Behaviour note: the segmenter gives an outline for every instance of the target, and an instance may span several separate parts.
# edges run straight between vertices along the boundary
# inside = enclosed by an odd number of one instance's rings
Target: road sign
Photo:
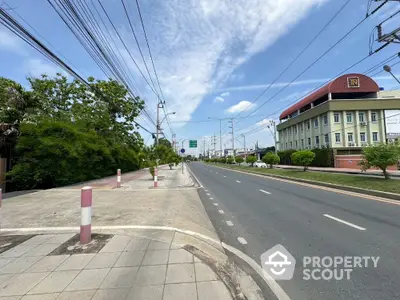
[[[185,153],[185,149],[183,147],[180,151],[181,153]]]
[[[189,148],[197,148],[197,140],[189,140]]]

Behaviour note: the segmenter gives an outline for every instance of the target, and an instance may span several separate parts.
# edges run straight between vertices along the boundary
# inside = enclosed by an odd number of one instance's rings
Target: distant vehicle
[[[267,166],[263,161],[259,160],[260,161],[256,161],[253,165],[254,167],[259,168],[267,168]]]

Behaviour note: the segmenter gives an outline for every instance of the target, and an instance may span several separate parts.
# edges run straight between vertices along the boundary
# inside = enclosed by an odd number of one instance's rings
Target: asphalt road
[[[237,248],[261,264],[260,255],[277,244],[283,245],[296,259],[296,267],[293,280],[277,282],[292,300],[314,300],[372,299],[387,300],[400,299],[400,205],[381,202],[374,200],[300,185],[253,175],[245,174],[200,163],[191,163],[189,167],[204,187],[199,192],[207,212],[222,241]],[[358,267],[353,269],[348,280],[304,280],[303,275],[303,260],[305,256],[331,257],[340,256],[380,256],[377,267],[373,268],[371,260],[368,267]],[[271,293],[271,299],[276,297]]]

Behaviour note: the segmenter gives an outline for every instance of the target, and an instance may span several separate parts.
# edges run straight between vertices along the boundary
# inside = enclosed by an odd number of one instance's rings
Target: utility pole
[[[216,156],[216,137],[215,132],[213,138],[214,152],[214,156]]]
[[[206,140],[204,137],[204,142],[203,153],[204,158],[206,155]]]
[[[222,119],[218,120],[220,121],[220,156],[222,159]]]
[[[245,161],[247,158],[247,154],[246,141],[245,134],[242,134],[244,141],[244,145],[245,157]]]
[[[235,146],[234,141],[235,143],[234,128],[234,120],[232,117],[230,121],[229,122],[233,125],[229,127],[232,129],[231,135],[232,133],[232,143],[233,155],[233,159],[235,163]]]
[[[269,125],[266,127],[270,130],[272,137],[273,135],[274,140],[275,154],[277,154],[277,147],[276,130],[276,122],[274,120],[270,120],[270,125]],[[271,130],[271,126],[273,127],[273,131]]]

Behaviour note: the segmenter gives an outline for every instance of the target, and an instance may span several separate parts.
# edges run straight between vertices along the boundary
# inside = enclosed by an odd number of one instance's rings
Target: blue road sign
[[[181,153],[185,153],[185,149],[183,147],[180,151]]]

